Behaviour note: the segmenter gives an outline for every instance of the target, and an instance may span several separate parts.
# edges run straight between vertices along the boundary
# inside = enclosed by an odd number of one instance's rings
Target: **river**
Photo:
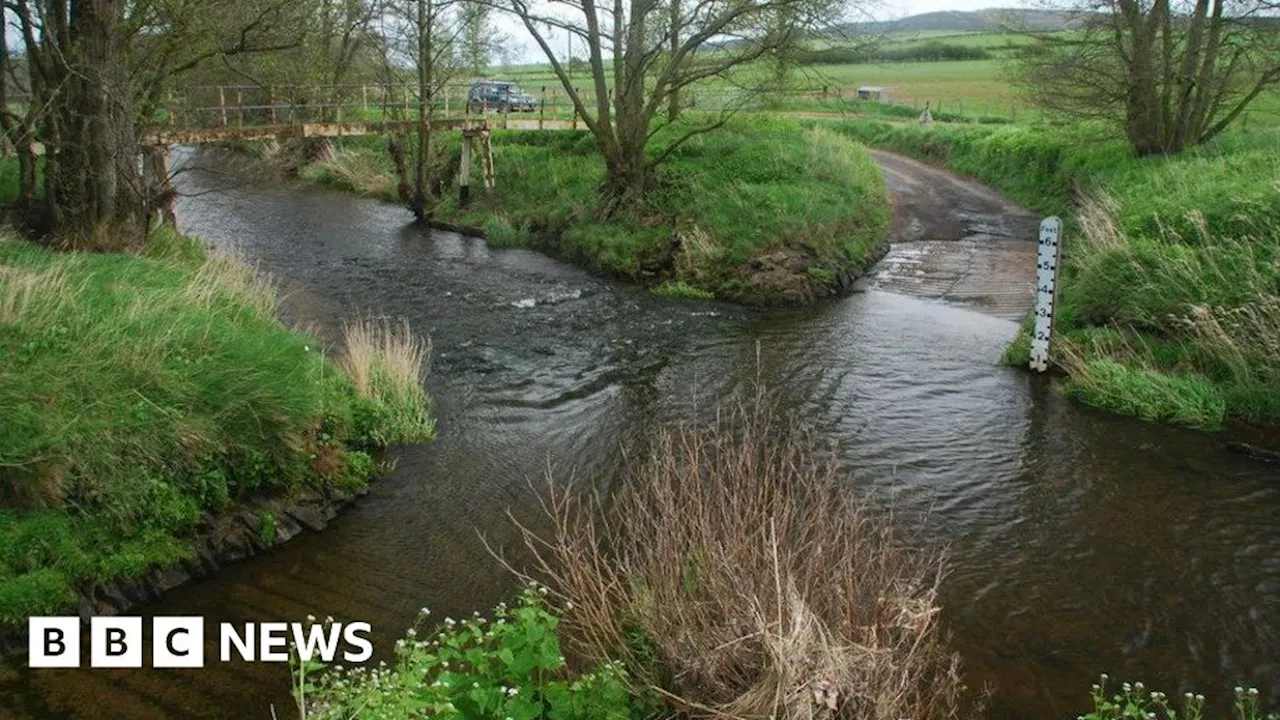
[[[867,494],[902,517],[923,520],[922,540],[946,545],[952,567],[941,592],[945,615],[972,686],[992,689],[991,718],[1072,717],[1087,708],[1089,686],[1101,671],[1176,693],[1190,688],[1220,696],[1236,684],[1256,685],[1269,698],[1280,698],[1280,469],[1227,450],[1222,438],[1109,416],[1065,401],[1050,380],[997,364],[1017,325],[1012,321],[936,301],[875,289],[805,310],[763,310],[659,298],[525,250],[490,250],[482,241],[410,227],[397,207],[335,193],[269,184],[229,183],[215,174],[186,174],[178,214],[182,229],[221,245],[234,244],[277,276],[288,293],[287,313],[331,341],[342,320],[363,314],[405,319],[435,346],[428,386],[436,401],[440,437],[428,445],[399,448],[397,468],[329,527],[209,578],[174,590],[143,615],[204,615],[209,621],[300,620],[308,614],[371,622],[384,651],[425,604],[442,617],[492,607],[514,584],[484,551],[479,532],[500,545],[513,539],[505,512],[530,517],[535,486],[548,470],[607,482],[618,474],[620,443],[658,424],[705,411],[761,378],[851,472],[850,491]],[[0,700],[13,700],[24,715],[88,718],[262,718],[292,715],[285,666],[211,663],[202,670],[11,670]]]

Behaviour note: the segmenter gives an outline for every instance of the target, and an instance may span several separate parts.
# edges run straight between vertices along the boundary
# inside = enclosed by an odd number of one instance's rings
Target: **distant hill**
[[[853,23],[848,29],[864,32],[885,33],[938,32],[995,32],[1010,28],[1040,31],[1066,30],[1073,26],[1072,20],[1064,13],[1041,10],[1008,8],[971,11],[943,11],[920,14],[892,21]]]

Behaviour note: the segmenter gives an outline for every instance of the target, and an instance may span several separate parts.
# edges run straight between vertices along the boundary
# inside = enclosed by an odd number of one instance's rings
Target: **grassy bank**
[[[604,166],[591,137],[584,132],[495,132],[494,137],[495,190],[482,191],[477,173],[472,179],[473,202],[465,209],[457,207],[456,176],[460,140],[453,134],[439,138],[439,164],[448,180],[436,219],[483,229],[491,245],[532,246],[645,286],[688,289],[694,294],[744,302],[795,303],[834,293],[866,264],[886,237],[889,215],[881,174],[859,145],[822,128],[802,128],[798,123],[779,119],[741,119],[721,130],[694,138],[657,170],[656,186],[644,206],[601,221],[596,216],[596,191],[604,176]],[[393,197],[394,173],[382,141],[345,141],[300,172],[305,179],[382,198]]]
[[[1137,159],[1099,127],[917,125],[859,121],[832,127],[865,143],[898,151],[979,178],[1040,212],[1064,215],[1069,220],[1057,321],[1060,343],[1056,361],[1071,373],[1068,392],[1090,404],[1146,418],[1205,428],[1219,427],[1228,417],[1269,424],[1280,420],[1280,184],[1280,134],[1276,130],[1236,132],[1176,157]],[[1027,339],[1024,334],[1007,355],[1011,363],[1026,361]]]
[[[361,324],[348,329],[348,354],[335,364],[315,339],[286,328],[276,318],[276,297],[268,280],[231,256],[212,255],[195,241],[165,231],[153,238],[151,256],[54,253],[1,232],[0,244],[0,406],[5,408],[4,431],[0,433],[0,625],[14,625],[30,615],[58,613],[74,606],[79,590],[177,563],[190,555],[189,537],[202,520],[253,499],[365,483],[376,467],[368,451],[390,442],[426,440],[433,432],[428,400],[419,381],[423,350],[403,330]]]

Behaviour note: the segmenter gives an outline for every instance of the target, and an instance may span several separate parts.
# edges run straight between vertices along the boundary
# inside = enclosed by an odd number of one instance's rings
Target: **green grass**
[[[697,288],[680,281],[669,281],[651,289],[652,294],[664,297],[707,300],[715,298],[713,294],[705,290]]]
[[[500,213],[496,213],[486,218],[482,227],[485,239],[490,246],[503,248],[518,247],[527,247],[531,241],[531,233],[528,225],[524,224],[518,226],[513,224],[506,216]]]
[[[494,246],[536,246],[600,271],[651,287],[672,283],[723,299],[761,303],[796,302],[835,292],[837,277],[865,264],[887,233],[889,215],[882,176],[861,147],[832,132],[782,119],[754,117],[736,120],[724,129],[693,138],[660,167],[645,204],[604,221],[597,219],[598,189],[604,178],[604,166],[591,136],[585,132],[494,132],[493,145],[496,188],[485,193],[472,178],[473,203],[459,209],[454,178],[436,213],[439,220],[483,229]],[[460,140],[452,133],[438,137],[442,166],[455,169]],[[381,146],[365,140],[345,141],[340,153],[386,154]],[[660,130],[659,142],[685,126]]]
[[[59,254],[16,239],[9,230],[0,233],[0,407],[6,408],[0,453],[0,624],[16,624],[29,615],[65,611],[85,585],[140,575],[188,556],[191,533],[204,514],[225,512],[254,497],[286,495],[299,489],[359,485],[374,467],[366,451],[387,440],[417,441],[432,435],[428,400],[414,374],[414,388],[394,397],[366,391],[328,360],[317,340],[289,329],[275,320],[275,294],[262,277],[233,258],[209,255],[194,242],[163,231],[152,243],[152,258],[113,254]]]
[[[1219,427],[1228,417],[1266,423],[1280,420],[1280,184],[1280,129],[1238,129],[1179,156],[1137,159],[1103,127],[920,125],[859,121],[831,126],[851,137],[954,169],[987,182],[1043,214],[1059,214],[1069,219],[1056,325],[1062,353],[1058,359],[1073,375],[1068,392],[1091,404],[1152,419],[1205,428]],[[1026,363],[1027,341],[1022,335],[1004,356],[1013,364]]]
[[[1064,385],[1067,395],[1099,408],[1138,417],[1145,420],[1166,422],[1205,429],[1215,429],[1221,425],[1226,412],[1226,401],[1221,390],[1204,376],[1172,374],[1128,366],[1107,358],[1094,358]]]

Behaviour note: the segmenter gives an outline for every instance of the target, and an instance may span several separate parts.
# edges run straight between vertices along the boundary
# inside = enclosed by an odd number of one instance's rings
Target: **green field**
[[[879,46],[889,50],[934,42],[988,50],[996,57],[991,59],[944,62],[906,62],[799,66],[790,75],[790,87],[767,97],[755,98],[745,104],[746,110],[860,112],[850,101],[856,99],[856,88],[867,85],[885,87],[886,102],[919,110],[928,102],[934,110],[972,117],[1000,118],[1012,122],[1041,122],[1051,119],[1019,94],[1009,78],[1016,47],[1032,42],[1028,35],[1012,33],[936,31],[893,34],[879,39]],[[495,68],[487,75],[517,81],[526,91],[546,99],[548,110],[568,114],[568,104],[560,83],[546,63]],[[687,91],[700,108],[710,110],[742,102],[742,94],[734,90],[732,82],[716,79]],[[1280,127],[1280,94],[1272,93],[1257,100],[1240,121],[1243,127]],[[590,77],[580,69],[574,79],[591,103]],[[745,75],[772,72],[767,67],[744,70]],[[831,42],[818,42],[815,47],[831,46]],[[453,92],[461,97],[461,88]]]

